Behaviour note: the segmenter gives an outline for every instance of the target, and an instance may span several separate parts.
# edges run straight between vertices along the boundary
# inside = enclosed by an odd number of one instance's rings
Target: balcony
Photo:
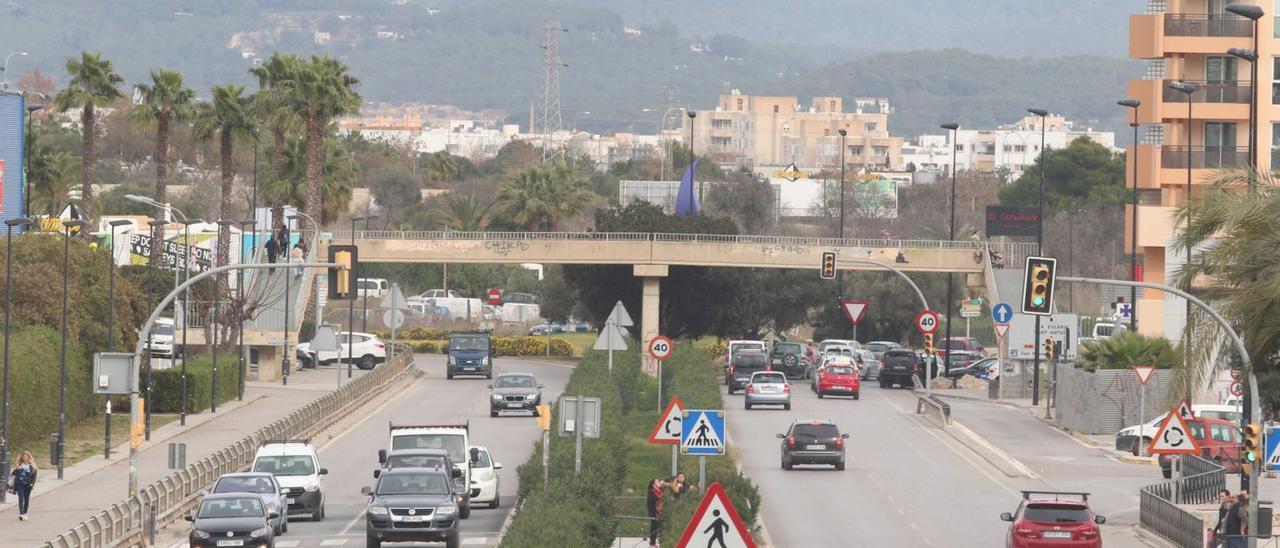
[[[1198,87],[1197,91],[1191,94],[1191,102],[1196,103],[1212,103],[1249,104],[1253,89],[1249,83],[1191,81],[1183,80]],[[1176,82],[1176,80],[1165,80],[1163,88],[1163,101],[1170,103],[1185,103],[1187,99],[1186,95],[1176,90],[1169,88],[1169,84]]]
[[[1162,147],[1161,154],[1161,167],[1165,169],[1218,169],[1248,166],[1248,147],[1194,146],[1179,146],[1167,145]]]
[[[1252,37],[1252,29],[1253,25],[1250,20],[1231,14],[1183,14],[1165,13],[1164,18],[1164,35],[1170,37]]]
[[[1231,47],[1252,47],[1252,21],[1231,14],[1146,14],[1129,16],[1129,57],[1136,59],[1158,59],[1173,54],[1221,54]]]

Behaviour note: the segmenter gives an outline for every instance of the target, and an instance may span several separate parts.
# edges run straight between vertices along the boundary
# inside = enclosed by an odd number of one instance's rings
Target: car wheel
[[[859,400],[860,398],[860,393],[858,392],[854,392],[853,395],[853,399],[855,400]]]
[[[495,509],[499,508],[500,504],[500,498],[496,493],[493,501],[489,503],[489,508],[494,509]]]
[[[449,371],[448,370],[446,374],[448,380],[452,380],[454,377],[454,376],[453,372]]]
[[[791,404],[788,402],[789,403],[784,404],[784,410],[788,410],[788,412],[791,408]]]
[[[491,409],[490,414],[491,417],[497,417],[499,416],[499,412],[497,410]]]
[[[835,468],[837,471],[841,471],[845,470],[845,462],[841,461],[835,464]]]
[[[469,498],[465,504],[461,505],[459,511],[459,515],[461,519],[469,519],[471,512]]]
[[[456,532],[455,533],[446,538],[446,548],[460,548],[460,534]]]
[[[357,367],[362,370],[369,370],[373,369],[376,365],[376,361],[373,355],[365,355],[360,358],[357,362]]]
[[[730,384],[728,387],[727,393],[732,396],[735,392],[733,386]]]
[[[370,535],[366,535],[366,548],[381,548],[381,542],[376,536]]]
[[[541,414],[539,412],[536,405],[531,409],[532,413],[532,416],[537,417]]]
[[[487,379],[491,380],[493,377],[492,369],[491,369],[487,371],[486,375],[486,379]]]
[[[284,534],[288,533],[289,528],[288,527],[288,520],[287,515],[281,517],[281,523],[280,534]]]
[[[744,408],[747,410],[751,410],[752,408],[752,404],[747,402],[744,399]]]
[[[879,383],[879,387],[883,389],[888,388],[888,385],[884,380],[880,380]]]
[[[318,510],[318,511],[314,512],[311,517],[311,522],[319,522],[323,520],[325,514],[324,507],[322,504]]]
[[[819,391],[818,390],[817,395],[819,399],[824,399],[825,395],[823,392]]]
[[[782,463],[782,467],[784,470],[788,470],[788,471],[793,469],[793,464],[785,460],[783,460]]]

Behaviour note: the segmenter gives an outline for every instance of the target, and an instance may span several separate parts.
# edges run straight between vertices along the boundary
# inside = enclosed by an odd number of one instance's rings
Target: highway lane
[[[394,399],[379,408],[369,410],[365,420],[334,439],[320,449],[321,464],[331,471],[325,480],[327,517],[323,522],[313,523],[301,518],[291,519],[289,532],[277,540],[277,548],[346,547],[364,546],[365,539],[363,511],[368,499],[359,493],[361,486],[373,486],[372,472],[377,466],[376,451],[388,445],[388,422],[444,423],[470,421],[471,443],[488,447],[495,460],[505,465],[501,472],[501,504],[498,509],[474,508],[470,517],[462,522],[463,544],[469,546],[491,546],[496,544],[496,536],[516,500],[517,480],[515,469],[530,456],[534,442],[542,435],[529,413],[511,413],[490,419],[488,412],[488,381],[482,378],[459,377],[451,381],[445,379],[443,356],[417,354],[416,365],[428,373]],[[552,400],[558,397],[573,370],[569,366],[499,357],[495,362],[495,372],[532,372],[544,386],[544,398]]]

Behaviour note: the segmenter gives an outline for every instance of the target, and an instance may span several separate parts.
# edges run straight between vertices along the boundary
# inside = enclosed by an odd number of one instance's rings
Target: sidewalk
[[[290,374],[288,387],[278,382],[246,382],[244,402],[232,401],[220,405],[217,413],[204,412],[187,415],[187,425],[182,426],[176,421],[152,431],[151,441],[144,443],[139,451],[138,484],[139,489],[172,473],[168,466],[168,443],[185,443],[188,465],[237,441],[335,389],[338,377],[332,366]],[[56,479],[56,468],[42,462],[27,521],[19,523],[15,496],[9,496],[6,504],[0,505],[0,523],[4,523],[4,544],[16,546],[39,545],[128,496],[128,446],[125,442],[113,449],[113,459],[91,458],[66,468],[62,480]],[[347,383],[345,366],[341,372],[343,382]],[[356,369],[354,375],[363,375],[363,371]]]

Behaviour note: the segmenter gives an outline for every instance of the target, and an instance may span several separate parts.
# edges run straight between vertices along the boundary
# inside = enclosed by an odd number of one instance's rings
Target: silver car
[[[788,411],[791,407],[791,388],[784,373],[772,371],[762,371],[753,373],[746,387],[744,401],[745,409],[751,410],[754,405],[781,405]]]
[[[281,488],[273,474],[262,472],[225,473],[217,479],[210,492],[215,493],[252,493],[260,496],[266,505],[268,514],[278,514],[276,520],[270,523],[276,536],[288,532],[287,509],[285,498],[281,493]]]
[[[863,349],[855,351],[855,360],[862,380],[876,380],[880,368],[881,362],[876,356],[873,351]]]

